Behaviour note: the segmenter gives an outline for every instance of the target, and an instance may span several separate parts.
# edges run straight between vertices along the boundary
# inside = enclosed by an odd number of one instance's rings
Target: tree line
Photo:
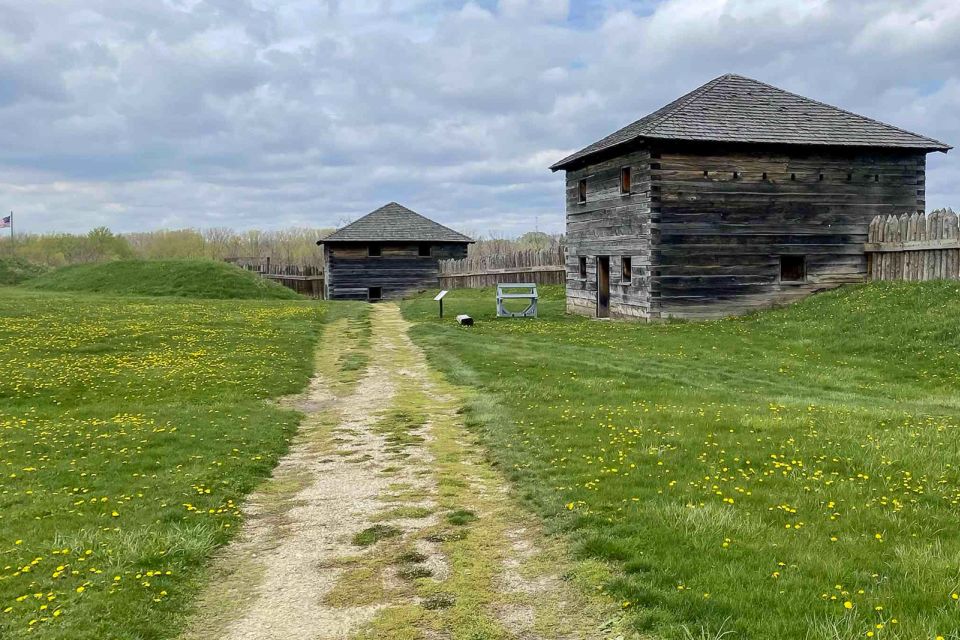
[[[221,260],[232,257],[268,258],[279,264],[318,265],[323,261],[315,242],[330,233],[331,229],[294,228],[270,231],[252,230],[239,232],[226,228],[164,230],[123,234],[116,234],[103,226],[84,234],[53,233],[47,234],[17,234],[11,243],[10,237],[4,238],[2,255],[16,257],[35,264],[53,267],[75,264],[127,259],[208,259]]]
[[[13,243],[7,235],[0,239],[0,257],[15,256],[30,263],[50,267],[125,259],[206,259],[223,260],[228,258],[269,259],[272,265],[322,266],[324,256],[315,243],[330,233],[333,229],[299,228],[237,231],[227,228],[164,230],[116,234],[106,227],[98,227],[85,234],[54,233],[40,234],[16,234]],[[551,250],[563,244],[563,236],[529,231],[517,238],[490,236],[480,238],[469,249],[469,256],[478,257],[532,250]]]

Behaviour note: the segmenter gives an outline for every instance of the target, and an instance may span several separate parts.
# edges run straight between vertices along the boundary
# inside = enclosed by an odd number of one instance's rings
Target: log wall
[[[867,279],[867,262],[864,250],[869,224],[876,214],[924,210],[925,154],[916,152],[872,151],[831,152],[778,149],[749,150],[741,147],[676,145],[654,150],[652,160],[659,167],[652,172],[654,216],[660,219],[654,230],[655,277],[652,286],[653,307],[661,317],[700,318],[736,314],[801,297],[826,288]],[[781,256],[803,256],[807,271],[802,281],[784,282],[780,277]]]
[[[837,149],[665,141],[620,153],[612,149],[603,160],[567,171],[566,187],[567,235],[567,311],[594,316],[597,311],[596,256],[610,256],[610,315],[646,318],[711,318],[741,313],[793,300],[816,291],[867,278],[867,255],[864,249],[870,222],[875,216],[923,211],[925,202],[925,152],[908,150]],[[802,261],[803,277],[788,281],[780,277],[783,258]],[[622,166],[634,168],[631,194],[620,195],[619,173]],[[632,256],[632,282],[621,282],[621,257]],[[587,179],[587,203],[579,203],[578,182]],[[579,276],[579,257],[586,256],[587,277]]]
[[[340,243],[324,244],[326,258],[325,271],[327,299],[342,299],[367,300],[370,288],[381,287],[382,299],[400,298],[415,292],[436,287],[440,260],[465,258],[467,253],[467,243],[433,243],[430,257],[419,257],[419,248],[422,243],[379,243],[381,256],[370,256],[368,243]]]
[[[643,149],[568,172],[566,178],[566,295],[568,312],[591,316],[597,314],[597,256],[610,256],[610,316],[648,318],[651,310],[650,299],[651,265],[650,152]],[[620,171],[628,165],[631,169],[631,189],[628,195],[620,194]],[[629,282],[623,280],[621,258],[630,255],[632,276]],[[586,203],[579,203],[578,185],[581,178],[587,181]],[[580,257],[586,258],[586,278],[580,275]]]

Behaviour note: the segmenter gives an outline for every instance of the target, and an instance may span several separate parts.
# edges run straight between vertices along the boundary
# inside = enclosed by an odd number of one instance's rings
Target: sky
[[[721,74],[737,73],[960,146],[960,2],[954,0],[137,0],[0,0],[0,211],[13,211],[18,232],[82,232],[101,225],[118,232],[191,227],[274,228],[339,226],[393,200],[459,230],[480,236],[511,237],[530,230],[563,231],[563,173],[550,173],[549,165]],[[927,207],[960,206],[960,151],[928,156]]]

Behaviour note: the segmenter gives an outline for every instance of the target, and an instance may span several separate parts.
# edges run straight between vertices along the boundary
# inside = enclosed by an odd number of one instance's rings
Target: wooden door
[[[609,256],[597,256],[597,317],[604,318],[609,317],[610,281],[609,260]]]

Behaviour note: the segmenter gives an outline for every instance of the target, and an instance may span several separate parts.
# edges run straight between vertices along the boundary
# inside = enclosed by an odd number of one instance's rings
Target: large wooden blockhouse
[[[464,259],[472,239],[427,218],[395,202],[391,202],[345,226],[318,242],[324,249],[326,299],[376,300],[401,297],[407,294],[437,286],[440,259]]]
[[[681,318],[717,317],[788,301],[821,289],[866,279],[865,243],[870,220],[877,215],[924,211],[925,154],[951,148],[943,143],[737,75],[724,74],[649,115],[551,166],[566,172],[567,306],[569,312],[602,317]]]

